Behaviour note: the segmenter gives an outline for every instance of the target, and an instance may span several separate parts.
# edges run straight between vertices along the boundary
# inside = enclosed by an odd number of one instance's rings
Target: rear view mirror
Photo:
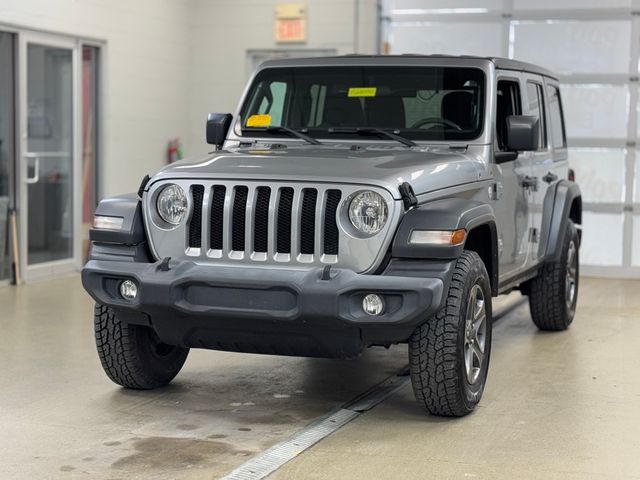
[[[233,118],[231,114],[227,113],[223,114],[217,113],[210,113],[208,116],[206,126],[206,140],[208,144],[214,145],[218,148],[221,148],[225,140]]]
[[[517,152],[520,151],[534,151],[538,149],[539,143],[539,121],[537,117],[530,116],[511,115],[506,118],[506,141],[508,150]]]

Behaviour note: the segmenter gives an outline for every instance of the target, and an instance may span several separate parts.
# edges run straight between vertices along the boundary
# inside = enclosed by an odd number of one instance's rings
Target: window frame
[[[452,65],[439,65],[405,65],[398,67],[391,65],[340,65],[335,68],[383,68],[391,70],[406,68],[416,69],[423,68],[474,70],[479,72],[482,86],[478,100],[479,109],[478,118],[480,128],[474,133],[472,138],[439,138],[435,139],[425,138],[416,138],[408,132],[402,133],[402,135],[418,143],[430,144],[473,143],[483,143],[489,141],[487,137],[489,117],[488,99],[491,93],[490,84],[491,74],[485,68],[475,65],[464,66]],[[230,140],[236,140],[243,142],[252,138],[275,138],[271,135],[267,135],[259,129],[251,130],[247,128],[245,114],[250,110],[254,100],[252,95],[253,85],[258,81],[265,81],[260,77],[264,72],[284,69],[301,69],[324,68],[316,65],[300,67],[269,67],[257,71],[249,83],[238,109],[237,119],[233,128],[233,137],[229,137]],[[372,142],[354,134],[318,136],[314,134],[312,136],[325,143],[334,141],[338,143],[346,140],[360,142]],[[285,108],[287,112],[283,113],[283,122],[288,122],[291,114],[290,102],[293,98],[292,89],[287,89]],[[375,139],[376,143],[390,143],[394,141],[383,139]],[[316,127],[303,129],[309,136]],[[289,141],[293,140],[283,135],[281,139]]]
[[[549,126],[547,112],[545,88],[543,80],[533,77],[526,78],[527,94],[527,114],[531,115],[530,106],[531,100],[529,97],[529,85],[533,85],[539,95],[540,121],[540,131],[542,135],[541,143],[536,151],[537,152],[547,152],[550,150],[549,133],[548,124]]]
[[[497,104],[499,88],[501,82],[507,82],[515,85],[517,89],[517,93],[519,101],[518,108],[519,106],[519,115],[522,115],[522,109],[523,101],[521,83],[521,79],[515,76],[498,74],[496,77],[494,98],[495,100],[495,114],[493,120],[494,142],[494,150],[497,152],[508,152],[508,150],[504,150],[500,148],[498,129],[498,113]]]
[[[549,112],[550,140],[550,146],[553,151],[567,151],[567,141],[565,121],[564,112],[560,87],[558,83],[554,82],[545,81],[545,94],[547,109]],[[560,146],[556,146],[554,140],[553,129],[551,119],[552,119],[550,103],[549,89],[555,89],[558,96],[558,105],[560,113],[560,117],[562,136],[562,143]]]

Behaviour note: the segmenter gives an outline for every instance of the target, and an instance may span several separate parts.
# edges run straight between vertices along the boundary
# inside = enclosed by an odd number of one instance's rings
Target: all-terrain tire
[[[549,331],[559,331],[567,329],[572,322],[575,315],[578,294],[579,274],[579,239],[576,226],[569,220],[559,261],[545,263],[541,268],[537,276],[528,283],[527,288],[532,319],[539,329]]]
[[[117,384],[127,388],[138,389],[151,389],[167,385],[178,373],[186,360],[189,348],[168,345],[161,342],[152,328],[121,322],[111,308],[96,303],[94,320],[95,328],[95,337],[98,354],[103,368],[108,377]]]
[[[486,381],[491,349],[491,291],[489,279],[484,263],[476,252],[465,250],[457,260],[446,296],[445,305],[439,312],[416,329],[409,341],[409,353],[411,380],[416,398],[431,414],[442,416],[463,416],[471,413],[479,402],[483,393]],[[481,341],[479,331],[475,335],[476,346],[482,344],[483,352],[482,358],[472,356],[472,371],[470,376],[466,361],[466,355],[473,346],[468,342],[475,337],[469,335],[469,315],[476,317],[475,313],[480,301],[483,308],[484,328]],[[481,328],[480,316],[471,323]]]

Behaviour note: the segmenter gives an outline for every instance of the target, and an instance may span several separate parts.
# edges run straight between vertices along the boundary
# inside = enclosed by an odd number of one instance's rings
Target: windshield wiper
[[[316,139],[311,137],[310,136],[296,130],[292,129],[288,127],[280,126],[272,126],[264,128],[267,133],[287,133],[303,140],[311,144],[316,145],[322,145],[322,143]]]
[[[371,127],[360,127],[352,128],[346,127],[344,128],[329,128],[328,132],[332,134],[349,133],[353,133],[361,135],[365,135],[378,134],[399,142],[406,146],[411,147],[418,146],[415,142],[396,134],[379,128]]]

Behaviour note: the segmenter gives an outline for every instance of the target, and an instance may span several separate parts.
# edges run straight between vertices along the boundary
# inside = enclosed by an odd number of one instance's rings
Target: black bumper
[[[447,275],[435,275],[431,278],[412,276],[398,276],[398,269],[387,271],[392,275],[361,275],[346,269],[331,269],[329,279],[323,279],[323,269],[301,270],[289,269],[204,266],[189,262],[170,261],[169,271],[163,271],[159,263],[144,263],[101,260],[90,260],[82,271],[82,279],[85,289],[98,303],[112,307],[123,321],[152,326],[163,341],[170,344],[213,349],[302,356],[355,357],[368,345],[385,345],[406,341],[417,325],[436,312],[441,306]],[[362,311],[362,300],[367,293],[383,294],[387,309],[381,316],[369,316]],[[119,283],[125,279],[133,279],[138,286],[138,297],[132,301],[124,300],[119,293]]]

